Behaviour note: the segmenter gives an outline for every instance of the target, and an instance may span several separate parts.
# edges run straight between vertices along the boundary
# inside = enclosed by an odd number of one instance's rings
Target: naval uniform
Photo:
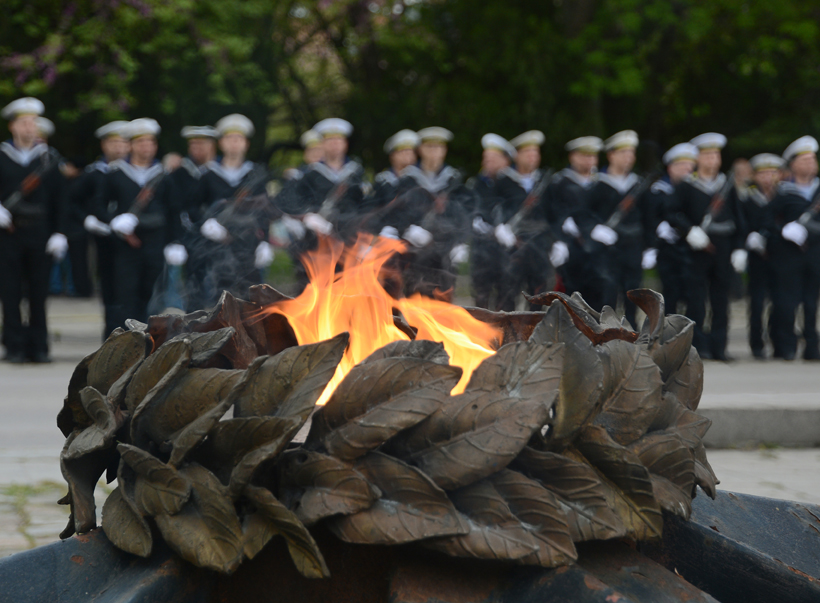
[[[800,187],[792,182],[780,182],[775,199],[770,202],[767,217],[769,238],[767,247],[772,265],[776,267],[776,284],[774,300],[774,323],[773,342],[776,356],[793,359],[797,351],[797,336],[795,332],[795,315],[799,305],[803,304],[804,320],[803,336],[805,341],[804,358],[808,360],[820,360],[816,319],[820,289],[820,221],[816,212],[804,226],[808,231],[808,237],[803,247],[783,238],[781,231],[786,224],[799,220],[807,211],[818,192],[820,179],[815,178],[809,187]]]
[[[46,245],[51,235],[62,232],[65,215],[65,181],[59,170],[60,157],[55,150],[42,143],[26,151],[18,150],[11,141],[0,143],[0,200],[5,203],[14,192],[18,190],[25,178],[37,170],[46,161],[51,166],[41,179],[40,185],[14,207],[8,207],[13,217],[13,229],[0,229],[0,298],[3,308],[3,341],[8,358],[16,357],[39,361],[48,359],[48,337],[46,313],[49,273],[53,264],[52,257],[46,253]],[[29,325],[23,324],[20,306],[24,295],[24,286],[29,302]]]
[[[214,217],[228,232],[229,238],[226,242],[202,241],[203,249],[208,259],[208,275],[205,280],[205,291],[211,294],[208,305],[215,303],[222,291],[226,290],[238,297],[246,297],[248,288],[263,281],[261,270],[255,267],[255,252],[260,243],[268,240],[271,221],[280,215],[266,193],[266,186],[270,178],[268,171],[261,165],[246,160],[238,169],[226,169],[218,160],[207,163],[207,170],[201,179],[196,204],[197,208],[208,208],[203,215],[194,217],[203,221]],[[238,204],[235,197],[240,194],[246,194]]]
[[[206,308],[213,302],[212,296],[204,293],[203,286],[207,275],[208,255],[205,249],[207,245],[199,230],[208,207],[199,205],[200,184],[203,174],[207,172],[206,164],[198,165],[189,157],[185,157],[178,168],[168,176],[172,181],[182,209],[180,219],[183,234],[182,242],[188,253],[188,261],[185,267],[186,287],[184,304],[189,311]]]
[[[733,250],[743,248],[745,243],[743,222],[734,195],[727,195],[724,204],[713,218],[709,227],[704,229],[710,240],[710,245],[705,249],[699,250],[689,249],[692,265],[689,284],[689,300],[687,316],[695,322],[693,342],[701,357],[725,360],[728,331],[729,309],[729,289],[733,274],[731,255]],[[726,175],[721,173],[714,180],[706,181],[695,174],[689,176],[677,186],[669,215],[670,224],[685,236],[694,227],[703,224],[714,196],[720,192],[726,181]],[[707,296],[712,310],[711,326],[709,334],[704,331]]]
[[[180,218],[181,208],[171,180],[166,174],[157,183],[150,200],[138,215],[139,221],[133,234],[139,242],[133,246],[124,238],[114,235],[115,291],[116,306],[121,313],[117,325],[121,327],[126,319],[132,318],[146,323],[155,286],[163,273],[165,262],[163,251],[166,245],[182,240],[182,230]],[[164,173],[163,167],[157,160],[148,168],[135,167],[127,159],[112,161],[95,205],[95,215],[100,220],[109,224],[115,216],[136,211],[134,203],[144,186]]]

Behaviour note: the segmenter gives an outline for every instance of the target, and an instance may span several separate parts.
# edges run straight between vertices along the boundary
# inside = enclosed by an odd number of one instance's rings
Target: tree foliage
[[[380,151],[383,140],[400,128],[442,124],[456,133],[451,152],[452,162],[473,172],[477,168],[480,135],[490,130],[509,137],[534,127],[546,132],[545,160],[560,163],[565,140],[585,133],[603,136],[630,127],[662,149],[705,130],[718,130],[730,136],[729,155],[746,155],[765,150],[778,152],[796,136],[820,131],[820,119],[812,113],[820,88],[819,7],[791,0],[775,3],[750,0],[577,0],[478,2],[466,0],[248,0],[228,3],[217,0],[7,0],[0,30],[0,101],[30,94],[42,97],[59,130],[55,142],[69,153],[93,153],[89,132],[104,120],[149,115],[161,121],[165,146],[179,148],[178,129],[185,124],[211,123],[233,110],[245,113],[257,124],[256,150],[291,141],[318,119],[338,113],[354,123],[353,151],[376,169],[386,162]]]

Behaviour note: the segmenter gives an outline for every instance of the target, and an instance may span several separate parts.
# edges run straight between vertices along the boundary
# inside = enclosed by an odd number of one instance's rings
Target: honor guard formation
[[[451,301],[460,265],[467,262],[476,306],[508,312],[528,305],[521,292],[532,295],[549,290],[579,292],[593,309],[621,307],[629,324],[636,325],[636,309],[624,293],[641,286],[645,270],[657,269],[668,313],[684,313],[696,322],[694,344],[702,357],[726,361],[730,292],[737,273],[747,275],[749,302],[749,343],[753,356],[778,358],[820,360],[816,322],[820,277],[820,195],[816,140],[809,135],[797,139],[780,155],[763,152],[724,174],[721,153],[728,140],[719,133],[706,133],[672,147],[662,156],[663,168],[643,178],[633,172],[639,135],[628,129],[605,139],[587,135],[565,143],[568,166],[554,170],[541,167],[542,132],[533,129],[508,140],[492,132],[480,138],[483,151],[480,173],[467,180],[445,160],[454,134],[441,126],[399,131],[383,144],[390,166],[370,180],[362,165],[348,156],[348,141],[354,126],[340,118],[324,119],[302,135],[303,165],[276,173],[246,158],[255,125],[242,114],[227,115],[211,126],[186,126],[180,134],[187,141],[188,155],[157,157],[160,124],[149,118],[110,122],[95,131],[102,153],[81,172],[46,143],[55,128],[39,99],[22,97],[1,110],[12,137],[0,145],[0,289],[6,362],[49,362],[45,301],[53,278],[59,282],[68,257],[77,295],[91,295],[88,265],[94,265],[105,314],[105,336],[130,318],[145,322],[150,314],[172,306],[188,312],[212,306],[223,289],[242,297],[250,285],[261,282],[275,255],[270,232],[283,233],[273,239],[290,254],[298,287],[304,287],[309,275],[300,259],[326,236],[351,245],[361,232],[404,241],[404,250],[385,265],[383,286],[395,297],[418,294]],[[89,263],[88,247],[96,251],[96,260]],[[29,300],[25,319],[21,308],[24,297]],[[603,154],[607,167],[598,169]]]

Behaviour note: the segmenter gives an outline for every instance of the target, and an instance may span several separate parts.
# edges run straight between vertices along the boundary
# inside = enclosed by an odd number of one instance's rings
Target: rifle
[[[820,187],[819,185],[814,194],[810,204],[797,220],[797,222],[806,228],[810,232],[814,234],[820,234],[820,229],[814,227],[811,223],[813,219],[820,211]],[[805,251],[807,244],[804,244],[801,248]]]
[[[652,173],[630,189],[627,194],[620,202],[605,224],[608,227],[615,230],[631,211],[637,201],[652,185],[656,181],[660,174],[658,171]]]
[[[127,212],[139,218],[143,211],[148,205],[153,198],[157,187],[160,183],[168,174],[164,170],[155,176],[141,188],[136,198]],[[133,233],[126,235],[120,235],[132,248],[137,249],[141,247],[141,240]]]
[[[542,177],[538,184],[530,191],[519,209],[516,213],[507,223],[508,225],[517,236],[518,228],[521,223],[531,212],[534,208],[536,204],[543,194],[552,178],[553,170],[549,169]]]
[[[32,172],[25,177],[19,186],[2,204],[9,212],[13,214],[15,209],[23,200],[37,189],[41,184],[44,177],[54,166],[58,165],[60,156],[54,149],[49,147],[39,166]],[[9,228],[9,232],[14,232],[14,227],[12,223]]]
[[[714,218],[722,211],[729,193],[735,184],[734,179],[734,168],[726,175],[726,180],[721,188],[712,198],[709,206],[700,226],[703,231],[707,233],[712,226]],[[714,253],[715,249],[714,244],[710,242],[706,249],[707,253]]]

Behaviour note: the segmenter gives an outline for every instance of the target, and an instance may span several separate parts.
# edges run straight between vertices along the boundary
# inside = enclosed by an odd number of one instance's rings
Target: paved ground
[[[55,503],[66,492],[59,468],[58,457],[63,439],[56,426],[55,417],[60,408],[73,367],[80,359],[98,347],[102,327],[98,301],[57,298],[49,302],[50,328],[53,340],[52,352],[55,362],[50,365],[11,366],[0,363],[0,491],[0,557],[54,540],[67,522],[68,510]],[[742,425],[747,415],[760,411],[779,412],[786,408],[820,414],[820,365],[807,363],[757,362],[750,358],[743,333],[744,309],[735,304],[730,351],[738,360],[732,364],[706,363],[705,389],[701,405],[704,414],[717,413],[713,430],[723,429],[722,422],[732,425]],[[793,449],[775,446],[770,442],[753,448],[710,450],[708,455],[724,489],[772,497],[820,503],[820,448]],[[777,414],[767,417],[769,433],[777,432]],[[107,494],[107,486],[98,489],[99,507]]]

